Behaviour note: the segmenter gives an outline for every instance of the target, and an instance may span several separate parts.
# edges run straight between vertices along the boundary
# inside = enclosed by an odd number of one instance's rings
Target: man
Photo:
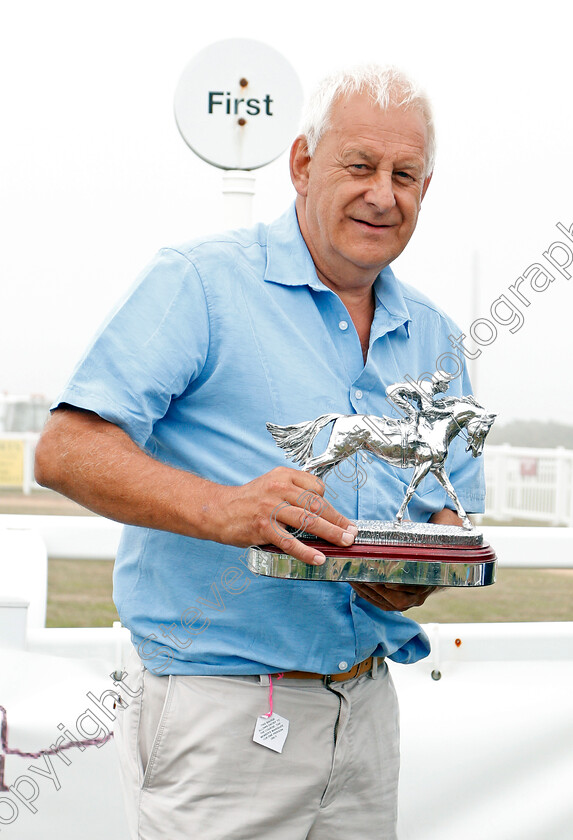
[[[294,424],[327,412],[383,414],[386,386],[435,367],[455,326],[422,295],[399,284],[388,266],[410,241],[433,170],[433,131],[428,103],[405,77],[393,70],[362,68],[327,80],[310,103],[308,119],[291,152],[291,176],[296,192],[296,205],[272,225],[229,233],[161,252],[98,336],[61,397],[37,449],[37,479],[104,515],[127,523],[115,567],[114,596],[123,624],[130,629],[137,654],[129,679],[143,690],[123,714],[120,743],[133,837],[177,840],[188,837],[281,840],[395,837],[398,766],[397,704],[384,656],[407,664],[428,654],[428,640],[417,624],[398,611],[424,602],[428,588],[279,580],[255,576],[247,569],[245,546],[272,542],[307,563],[323,563],[324,555],[286,532],[284,526],[306,529],[338,545],[352,544],[356,531],[351,519],[391,518],[400,504],[408,477],[378,460],[366,465],[367,481],[355,482],[338,473],[323,485],[316,477],[286,465],[264,423]],[[450,474],[466,509],[481,511],[484,493],[478,465],[454,444],[450,457]],[[436,481],[416,493],[408,509],[411,519],[458,523]],[[284,745],[281,753],[253,741],[270,710]],[[470,388],[466,380],[450,385],[458,394]]]

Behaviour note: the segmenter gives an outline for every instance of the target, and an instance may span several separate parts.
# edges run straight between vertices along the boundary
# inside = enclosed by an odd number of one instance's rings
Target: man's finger
[[[320,496],[324,496],[326,485],[322,480],[312,473],[301,470],[297,470],[288,468],[292,476],[293,485],[300,487],[301,491],[308,490]]]
[[[292,535],[285,531],[284,535],[279,535],[274,545],[282,551],[310,565],[321,565],[326,561],[326,557],[319,549],[301,542]]]
[[[309,563],[309,552],[303,550],[304,559],[294,552],[305,548],[305,544],[296,539],[304,532],[311,533],[326,541],[337,545],[346,546],[353,544],[357,531],[357,527],[342,516],[342,525],[336,525],[324,519],[320,516],[310,516],[303,510],[287,503],[281,503],[273,511],[271,519],[271,533],[269,537],[270,542]],[[324,557],[318,549],[313,549],[311,544],[312,554]],[[288,525],[295,530],[291,533],[284,527]],[[288,545],[292,546],[296,545],[295,551],[289,550]]]

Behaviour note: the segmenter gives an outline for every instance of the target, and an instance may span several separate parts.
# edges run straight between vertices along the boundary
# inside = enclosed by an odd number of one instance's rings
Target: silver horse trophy
[[[460,434],[466,438],[468,451],[476,458],[482,454],[485,439],[496,417],[487,411],[471,396],[434,398],[437,393],[446,391],[452,376],[437,370],[430,379],[392,384],[386,390],[387,397],[408,416],[403,419],[362,415],[326,414],[307,422],[286,426],[266,424],[275,441],[296,464],[322,479],[344,460],[360,451],[367,452],[394,466],[413,469],[413,474],[394,522],[357,520],[358,535],[353,546],[344,549],[321,541],[310,534],[295,532],[296,536],[317,546],[328,559],[322,566],[310,566],[272,546],[252,547],[249,553],[249,565],[256,573],[292,579],[361,581],[444,586],[484,586],[495,582],[495,553],[471,523],[445,471],[445,463],[451,441]],[[404,522],[404,514],[417,486],[431,472],[449,495],[462,522],[462,526]],[[326,449],[319,455],[314,455],[313,443],[318,433],[331,423],[332,427]]]

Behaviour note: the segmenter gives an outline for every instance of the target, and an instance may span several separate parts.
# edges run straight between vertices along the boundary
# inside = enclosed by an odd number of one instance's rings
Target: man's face
[[[330,125],[319,142],[313,157],[309,159],[304,138],[297,138],[291,153],[291,173],[297,193],[297,212],[302,233],[323,283],[337,290],[349,290],[371,284],[379,272],[400,254],[408,242],[415,228],[421,203],[431,177],[425,177],[426,128],[424,118],[418,111],[393,108],[384,111],[365,95],[356,95],[335,103],[331,112]]]

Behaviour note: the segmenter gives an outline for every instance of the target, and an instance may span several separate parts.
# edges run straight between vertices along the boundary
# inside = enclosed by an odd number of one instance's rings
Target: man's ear
[[[421,195],[421,201],[422,201],[424,197],[429,186],[430,182],[432,178],[433,172],[426,178],[425,178]]]
[[[307,141],[305,135],[300,135],[295,140],[292,146],[290,154],[290,171],[291,179],[297,193],[301,196],[306,197],[308,186],[310,158],[308,151]]]

